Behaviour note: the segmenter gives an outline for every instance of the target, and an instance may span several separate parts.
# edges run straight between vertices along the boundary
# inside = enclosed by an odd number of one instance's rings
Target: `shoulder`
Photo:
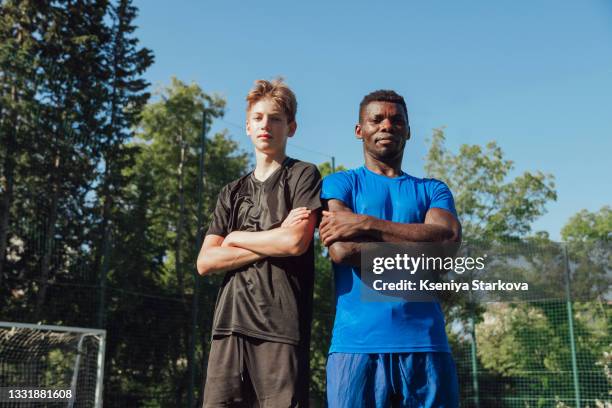
[[[421,179],[426,188],[430,191],[435,191],[446,190],[450,192],[450,189],[446,183],[441,180],[433,178],[424,178],[422,179]]]
[[[238,190],[242,186],[243,186],[248,179],[251,175],[252,172],[248,172],[248,173],[244,175],[239,178],[232,181],[224,185],[221,189],[219,194],[220,196],[225,195],[230,195]]]
[[[446,183],[438,179],[434,178],[421,178],[409,175],[407,175],[407,178],[410,182],[423,188],[427,191],[430,192],[436,191],[441,189],[450,190]]]
[[[358,177],[358,173],[359,169],[351,169],[349,170],[341,171],[333,173],[328,175],[324,178],[324,182],[333,184],[338,183],[354,183],[355,179]]]
[[[344,201],[345,203],[349,203],[357,184],[357,170],[349,170],[333,173],[327,176],[323,179],[322,194],[322,198],[327,199],[338,199]]]
[[[287,161],[286,166],[290,174],[299,174],[297,175],[309,174],[318,175],[320,178],[320,174],[317,166],[311,163],[291,158]]]

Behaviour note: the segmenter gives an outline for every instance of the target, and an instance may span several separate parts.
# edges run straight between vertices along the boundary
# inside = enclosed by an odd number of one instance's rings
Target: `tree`
[[[428,176],[440,179],[448,185],[454,195],[457,212],[463,228],[463,240],[472,256],[489,255],[486,278],[492,278],[493,269],[498,276],[523,275],[538,271],[537,267],[526,268],[524,257],[525,246],[521,246],[531,229],[531,223],[545,212],[545,203],[557,199],[552,176],[538,172],[526,172],[512,179],[509,174],[513,169],[513,162],[505,157],[500,147],[493,141],[484,146],[462,144],[456,152],[451,152],[445,145],[444,129],[434,129],[424,167]],[[517,363],[514,359],[514,335],[518,335],[515,327],[509,324],[502,326],[508,329],[500,333],[499,325],[504,314],[496,320],[488,315],[491,308],[465,297],[453,295],[443,304],[451,346],[460,365],[462,359],[469,359],[469,348],[464,343],[475,334],[471,341],[477,341],[480,360],[489,371],[487,376],[480,376],[480,379],[508,374]],[[519,316],[536,316],[534,322],[540,323],[538,319],[541,314],[525,312]],[[537,336],[546,336],[546,330],[534,330]],[[462,387],[462,394],[467,395],[471,387]],[[526,333],[521,339],[529,338]],[[552,251],[543,251],[548,255]],[[522,261],[523,267],[517,267]]]
[[[571,344],[574,340],[581,398],[587,401],[604,401],[612,379],[609,375],[609,306],[604,299],[610,288],[610,264],[612,251],[606,240],[610,224],[610,208],[605,207],[595,214],[584,210],[570,218],[562,230],[563,244],[551,242],[546,234],[538,234],[506,248],[501,274],[506,277],[512,269],[517,269],[530,286],[530,292],[541,293],[541,298],[520,302],[492,304],[488,306],[481,322],[476,325],[478,357],[490,374],[498,376],[497,387],[525,399],[540,398],[538,404],[545,405],[547,400],[556,399],[565,403],[574,401],[572,354]],[[572,327],[567,311],[571,311]]]
[[[153,62],[153,55],[149,49],[139,47],[139,40],[133,35],[135,28],[133,21],[137,15],[137,9],[131,5],[131,0],[119,0],[118,4],[110,4],[109,11],[111,23],[109,39],[104,47],[104,68],[107,73],[107,99],[105,103],[106,114],[103,130],[103,139],[99,141],[101,160],[96,192],[99,208],[94,209],[96,218],[101,218],[98,228],[92,228],[92,241],[96,243],[96,252],[93,264],[93,269],[100,272],[100,282],[102,286],[107,271],[101,270],[101,257],[108,251],[113,219],[117,217],[118,209],[114,209],[115,203],[120,201],[128,182],[123,170],[134,164],[136,150],[126,145],[131,140],[141,112],[150,95],[145,90],[150,84],[142,78],[142,74]],[[99,320],[103,320],[103,315],[99,314]],[[103,321],[98,321],[99,325],[103,326]],[[105,296],[102,289],[101,297]]]
[[[553,176],[539,171],[534,173],[528,172],[509,180],[509,174],[513,167],[513,162],[505,158],[501,148],[494,142],[489,142],[484,148],[477,145],[461,145],[457,154],[446,149],[444,129],[434,129],[426,159],[425,168],[428,176],[437,178],[447,183],[454,195],[457,212],[462,223],[464,240],[477,239],[481,241],[520,238],[531,232],[531,223],[545,212],[545,203],[556,199]]]
[[[19,281],[13,281],[11,290],[22,291],[24,300],[36,296],[36,309],[40,319],[50,282],[57,279],[71,278],[68,269],[87,258],[87,254],[81,248],[91,247],[85,236],[91,221],[87,196],[91,189],[99,156],[96,146],[102,130],[103,101],[106,96],[102,45],[109,37],[104,21],[107,2],[60,1],[56,2],[2,2],[1,30],[3,39],[0,54],[2,69],[0,83],[3,111],[1,117],[3,144],[3,184],[0,231],[2,278],[9,273]],[[17,262],[6,262],[6,239],[21,242],[22,258]],[[21,204],[17,207],[12,204],[17,201]]]
[[[220,97],[207,95],[195,84],[187,85],[173,77],[171,85],[161,91],[161,100],[148,105],[143,112],[140,124],[141,130],[139,137],[151,143],[149,148],[142,151],[155,157],[155,161],[151,156],[153,173],[167,180],[167,182],[158,186],[157,203],[163,223],[163,230],[173,242],[174,249],[170,254],[174,262],[173,275],[176,279],[178,294],[184,294],[184,264],[183,252],[187,215],[196,213],[194,206],[197,200],[192,201],[192,207],[187,212],[186,195],[194,196],[197,183],[198,148],[204,109],[209,125],[213,119],[222,115],[225,102]],[[193,228],[191,236],[195,236]],[[189,241],[191,249],[193,241]]]
[[[41,141],[35,147],[39,155],[33,157],[29,171],[31,179],[27,181],[29,188],[37,185],[48,192],[34,205],[37,213],[46,215],[43,228],[45,236],[41,257],[36,310],[41,315],[50,281],[56,270],[55,260],[61,259],[65,247],[78,248],[83,244],[83,233],[86,229],[88,207],[86,196],[95,177],[95,169],[99,161],[98,138],[102,134],[104,103],[106,96],[106,74],[103,68],[103,49],[100,45],[108,41],[109,33],[104,21],[107,8],[106,2],[94,3],[77,1],[53,3],[46,11],[47,19],[41,34],[45,41],[40,54],[40,69],[43,74],[36,94],[42,104],[37,125]]]
[[[5,262],[10,231],[11,215],[14,211],[13,205],[15,197],[16,178],[23,169],[19,166],[31,141],[33,113],[38,110],[38,104],[34,97],[36,90],[36,67],[40,48],[35,38],[40,32],[39,28],[41,15],[29,12],[34,5],[27,1],[7,1],[0,4],[0,147],[0,160],[2,164],[0,176],[0,289],[5,275]],[[13,229],[12,233],[18,233]]]
[[[612,247],[610,239],[612,235],[612,209],[608,206],[604,206],[598,212],[580,211],[569,219],[561,231],[561,235],[566,244],[570,262],[572,297],[577,300],[595,301],[603,302],[612,282],[612,276],[610,268],[612,264]]]
[[[584,209],[571,217],[561,231],[562,240],[569,242],[590,241],[608,241],[612,239],[612,208],[609,206],[604,206],[597,212],[590,212]]]
[[[211,318],[220,277],[201,278],[199,333],[191,332],[191,298],[194,294],[192,281],[186,279],[194,269],[202,226],[196,225],[197,209],[198,159],[204,111],[208,129],[215,118],[223,114],[224,100],[207,94],[196,84],[188,85],[174,78],[170,86],[162,89],[158,100],[150,103],[144,108],[138,127],[137,137],[126,147],[134,151],[134,163],[121,172],[128,184],[116,204],[114,234],[108,278],[112,299],[108,307],[108,327],[110,333],[121,333],[121,337],[109,337],[109,376],[108,393],[123,396],[115,405],[146,405],[147,401],[163,405],[184,405],[188,382],[187,357],[190,335],[198,336],[197,356],[204,360],[210,339]],[[245,173],[250,157],[238,149],[237,143],[229,139],[226,132],[220,132],[205,140],[203,224],[207,226],[221,187]],[[143,333],[150,334],[150,340],[142,342]],[[136,381],[125,381],[126,375]]]

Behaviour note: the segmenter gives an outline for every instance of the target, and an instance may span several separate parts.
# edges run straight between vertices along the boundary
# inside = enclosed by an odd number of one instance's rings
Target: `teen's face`
[[[289,123],[286,115],[280,107],[270,98],[263,98],[253,105],[247,114],[247,122],[246,126],[247,132],[252,142],[257,150],[267,154],[272,154],[285,151],[287,138],[293,136],[296,130],[296,122]]]
[[[380,161],[385,161],[396,158],[402,155],[405,144],[410,136],[410,132],[406,116],[402,106],[396,103],[375,101],[370,103],[365,107],[362,118],[360,123],[356,125],[355,132],[357,138],[362,140],[365,148],[365,153]]]

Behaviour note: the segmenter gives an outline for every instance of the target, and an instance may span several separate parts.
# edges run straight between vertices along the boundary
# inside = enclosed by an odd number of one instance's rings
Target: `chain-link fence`
[[[450,342],[458,370],[462,407],[609,407],[612,396],[612,357],[610,267],[611,252],[609,243],[584,243],[558,244],[547,241],[463,246],[472,255],[487,253],[488,277],[523,276],[530,284],[529,296],[504,300],[470,297],[450,300],[444,305]],[[46,239],[38,237],[27,242],[13,244],[13,256],[6,262],[9,278],[3,282],[4,299],[0,314],[0,320],[19,322],[102,328],[107,331],[104,394],[105,406],[157,407],[188,406],[191,387],[193,406],[201,404],[203,381],[210,339],[211,317],[221,276],[199,279],[197,290],[190,275],[182,293],[173,285],[164,286],[164,276],[142,276],[94,253],[86,246],[68,251],[54,243],[61,255],[52,256],[47,281],[41,281],[42,248]],[[325,362],[332,322],[331,267],[318,246],[311,361],[312,371],[311,399],[313,406],[325,406]],[[112,255],[122,251],[113,245]],[[39,299],[44,285],[44,299]]]

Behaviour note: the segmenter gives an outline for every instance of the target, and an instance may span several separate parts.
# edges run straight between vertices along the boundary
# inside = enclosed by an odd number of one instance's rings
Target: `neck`
[[[366,152],[365,157],[365,165],[368,169],[377,174],[389,177],[396,177],[400,176],[401,172],[401,165],[403,154],[401,154],[397,157],[388,160],[382,161],[369,155]]]
[[[261,181],[265,180],[276,170],[280,167],[287,156],[284,152],[280,152],[272,154],[264,153],[256,150],[255,153],[256,162],[256,166],[254,172],[255,178]]]

